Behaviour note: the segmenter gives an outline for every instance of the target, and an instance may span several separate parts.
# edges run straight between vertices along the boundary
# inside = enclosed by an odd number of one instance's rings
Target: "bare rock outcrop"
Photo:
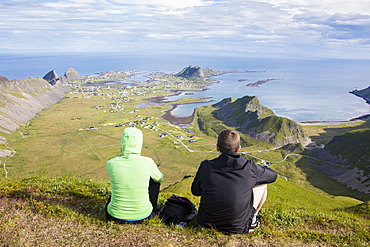
[[[336,160],[337,161],[333,154],[330,156],[334,159],[326,162],[331,162],[329,163],[318,162],[314,160],[309,160],[309,163],[322,171],[342,184],[352,189],[357,190],[366,194],[370,194],[370,175],[365,175],[365,172],[357,167],[350,169],[348,167],[344,167],[352,164],[343,164],[343,160],[341,160],[341,164],[335,164]]]
[[[354,168],[338,176],[334,176],[335,179],[341,183],[344,184],[353,189],[355,189],[361,192],[368,194],[370,193],[370,177],[369,175],[365,176],[363,170],[359,170],[358,168]]]
[[[52,85],[55,85],[58,80],[59,80],[59,76],[57,74],[55,70],[53,70],[49,72],[42,78]]]

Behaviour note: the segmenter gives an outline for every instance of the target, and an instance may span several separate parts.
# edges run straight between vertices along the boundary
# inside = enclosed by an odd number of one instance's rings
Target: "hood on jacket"
[[[127,156],[131,154],[136,154],[140,155],[143,143],[143,134],[141,130],[136,128],[131,128],[131,127],[125,129],[122,134],[121,143],[122,156]]]
[[[222,153],[219,157],[214,160],[218,160],[217,161],[215,164],[221,169],[225,171],[231,171],[235,170],[244,169],[244,168],[248,161],[245,156],[241,156],[241,155],[235,152],[231,151],[227,151],[227,152]]]

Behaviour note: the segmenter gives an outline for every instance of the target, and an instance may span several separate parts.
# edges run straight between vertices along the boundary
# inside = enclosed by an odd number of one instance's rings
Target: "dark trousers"
[[[148,191],[149,193],[149,199],[152,205],[153,209],[153,210],[151,214],[148,218],[156,214],[157,214],[157,203],[160,187],[160,183],[155,182],[152,178],[150,178]],[[120,219],[116,218],[108,213],[108,204],[109,204],[111,200],[111,196],[110,196],[107,202],[105,207],[106,219],[109,221],[113,221],[120,224],[137,224],[142,223],[145,219],[134,221],[127,221]]]

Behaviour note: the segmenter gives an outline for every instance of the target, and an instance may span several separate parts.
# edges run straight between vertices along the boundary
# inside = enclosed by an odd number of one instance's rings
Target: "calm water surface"
[[[145,75],[157,71],[175,73],[190,65],[224,71],[233,69],[242,70],[263,71],[261,72],[235,73],[226,74],[212,78],[221,81],[212,85],[205,91],[197,92],[193,95],[183,95],[167,98],[171,101],[183,97],[209,96],[215,103],[227,97],[239,98],[245,95],[252,95],[257,96],[262,104],[274,111],[277,115],[287,117],[296,121],[308,121],[312,120],[329,121],[347,120],[352,117],[370,113],[370,106],[362,99],[348,92],[354,89],[362,89],[370,86],[370,60],[309,59],[265,58],[258,58],[235,56],[214,55],[200,56],[195,55],[151,54],[89,54],[41,55],[23,55],[5,54],[0,56],[0,76],[4,76],[10,79],[22,79],[30,77],[42,77],[51,70],[55,70],[60,77],[68,68],[73,66],[80,75],[87,75],[107,71],[121,71],[134,70],[142,72],[135,80],[146,80]],[[173,111],[173,115],[182,116],[190,115],[195,107],[211,103],[180,105]],[[258,87],[247,87],[246,84],[267,79],[280,79],[268,82]],[[249,79],[246,81],[237,81],[240,79]]]

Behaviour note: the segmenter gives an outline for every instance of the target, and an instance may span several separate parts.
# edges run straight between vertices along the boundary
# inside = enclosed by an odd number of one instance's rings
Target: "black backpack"
[[[189,222],[192,218],[198,214],[198,212],[194,204],[188,199],[187,198],[174,195],[173,195],[169,198],[168,198],[164,205],[160,210],[159,217],[161,220],[167,224],[173,224],[177,225],[181,222]]]

